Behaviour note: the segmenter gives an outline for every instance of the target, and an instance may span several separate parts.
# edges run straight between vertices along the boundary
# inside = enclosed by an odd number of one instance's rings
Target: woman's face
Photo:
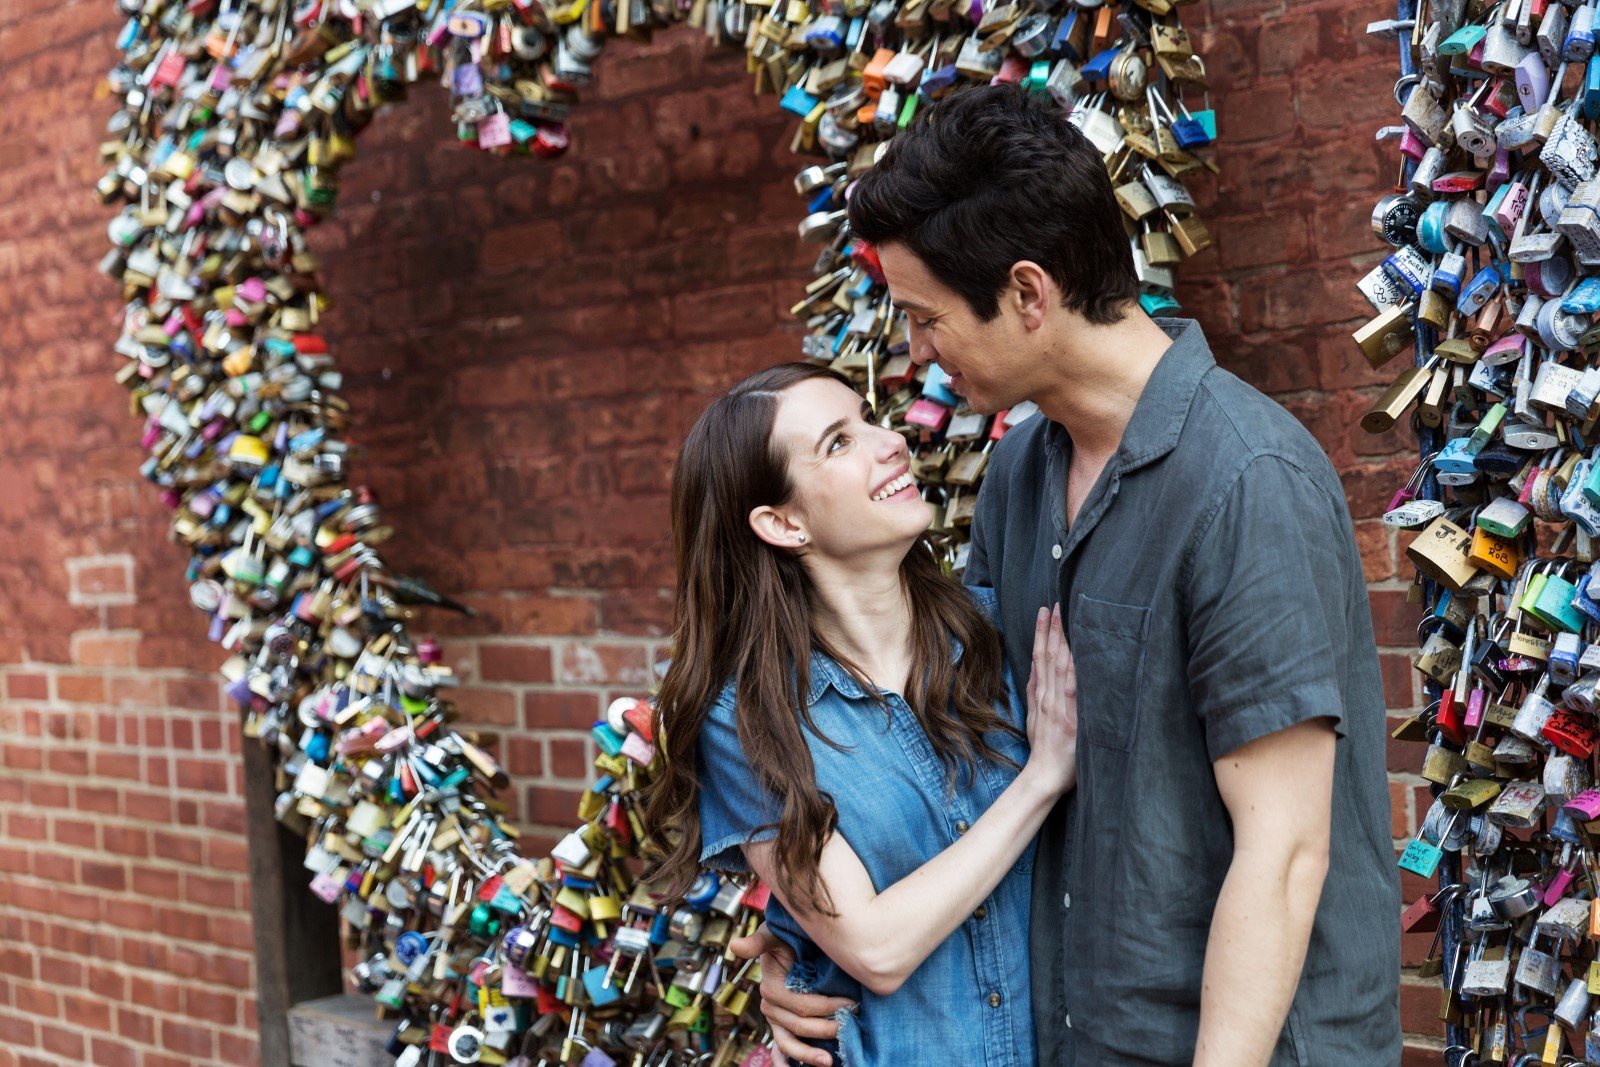
[[[892,547],[903,553],[928,527],[933,513],[911,476],[906,440],[897,433],[869,422],[867,405],[860,395],[838,381],[814,378],[797,384],[782,393],[773,430],[774,441],[788,457],[788,473],[795,490],[792,499],[780,508],[757,508],[750,523],[762,539],[781,547],[799,547],[821,556],[842,559]]]

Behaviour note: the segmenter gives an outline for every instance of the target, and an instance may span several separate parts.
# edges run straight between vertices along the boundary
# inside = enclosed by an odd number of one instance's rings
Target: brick
[[[69,603],[82,606],[101,606],[117,604],[130,604],[134,602],[133,579],[133,558],[129,553],[111,555],[74,557],[64,561],[69,577]]]
[[[552,655],[550,648],[525,644],[485,643],[479,645],[478,654],[481,679],[486,682],[526,682],[537,683],[553,681]]]
[[[529,728],[573,727],[587,729],[600,719],[603,710],[598,695],[589,693],[530,690],[524,694],[523,715],[524,725]]]

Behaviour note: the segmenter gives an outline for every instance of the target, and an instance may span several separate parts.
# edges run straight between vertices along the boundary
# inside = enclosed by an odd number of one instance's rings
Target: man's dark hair
[[[982,322],[995,318],[1011,266],[1022,259],[1038,263],[1062,289],[1064,305],[1097,325],[1115,323],[1139,292],[1129,241],[1101,156],[1050,98],[1032,94],[1015,85],[1004,83],[958,90],[920,113],[911,127],[893,140],[883,157],[853,188],[848,205],[852,234],[876,246],[898,241],[915,253],[941,282],[962,295]]]

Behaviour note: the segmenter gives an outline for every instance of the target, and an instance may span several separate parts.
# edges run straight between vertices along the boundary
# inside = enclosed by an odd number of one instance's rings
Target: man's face
[[[988,415],[1008,408],[1029,396],[1034,372],[1038,362],[1037,334],[1023,327],[1020,314],[1009,288],[1001,295],[999,315],[988,322],[981,322],[963,297],[936,278],[919,257],[901,243],[890,243],[877,249],[894,305],[907,313],[911,359],[919,366],[935,362],[952,377],[951,388],[975,410]]]

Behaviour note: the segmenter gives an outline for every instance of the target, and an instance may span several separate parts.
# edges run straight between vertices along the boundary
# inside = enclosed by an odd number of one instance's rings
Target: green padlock
[[[1576,593],[1576,587],[1559,575],[1548,575],[1542,584],[1532,607],[1528,609],[1529,613],[1552,630],[1558,630],[1571,633],[1581,632],[1585,618],[1573,604]]]
[[[1513,539],[1520,537],[1527,528],[1531,520],[1531,513],[1526,507],[1510,497],[1498,497],[1477,514],[1474,525],[1496,536]]]
[[[1531,575],[1517,604],[1518,610],[1531,612],[1536,604],[1548,577],[1545,572],[1541,571]]]

